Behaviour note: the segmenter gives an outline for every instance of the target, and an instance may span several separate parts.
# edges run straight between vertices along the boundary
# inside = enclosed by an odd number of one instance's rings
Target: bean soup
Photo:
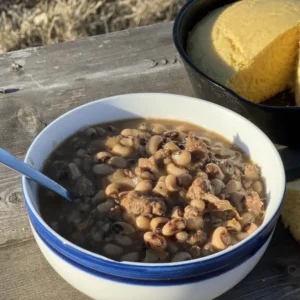
[[[236,146],[217,134],[192,124],[169,120],[135,119],[96,125],[79,131],[58,146],[46,161],[43,172],[73,193],[75,200],[72,204],[42,186],[39,191],[40,209],[44,220],[59,234],[71,242],[86,249],[114,260],[155,263],[177,262],[203,257],[223,250],[243,240],[256,231],[261,224],[265,214],[265,190],[259,167],[254,163]]]

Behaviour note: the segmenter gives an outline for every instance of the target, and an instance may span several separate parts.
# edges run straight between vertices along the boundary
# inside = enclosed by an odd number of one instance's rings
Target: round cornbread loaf
[[[300,242],[300,179],[295,181],[294,181],[287,184],[285,198],[282,206],[281,213],[282,220],[285,228],[289,230],[296,241]]]
[[[213,11],[198,23],[190,33],[187,44],[187,53],[199,69],[218,82],[232,89],[240,95],[251,101],[259,103],[291,87],[295,84],[300,31],[299,27],[300,15],[300,0],[243,0],[220,8]]]

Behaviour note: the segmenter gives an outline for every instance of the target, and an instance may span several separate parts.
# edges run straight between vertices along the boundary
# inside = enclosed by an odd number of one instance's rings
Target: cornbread
[[[290,229],[289,230],[296,241],[300,242],[300,179],[295,181],[294,181],[287,184],[286,190],[286,194],[281,211],[282,220],[285,227],[285,228]]]
[[[295,71],[297,66],[300,12],[300,0],[243,0],[220,8],[213,11],[196,25],[188,38],[187,49],[188,54],[194,63],[205,73],[218,82],[232,89],[240,95],[251,101],[259,103],[291,87],[295,81]]]
[[[297,66],[297,70],[295,86],[295,100],[296,106],[300,106],[300,41],[299,44],[299,49],[297,63],[298,63]]]

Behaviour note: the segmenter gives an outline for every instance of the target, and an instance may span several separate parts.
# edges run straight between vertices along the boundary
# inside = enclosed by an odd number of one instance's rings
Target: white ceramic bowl
[[[123,263],[113,261],[85,250],[71,243],[60,236],[49,227],[41,217],[37,197],[37,185],[23,176],[22,181],[24,198],[35,238],[43,254],[55,270],[68,282],[82,292],[94,299],[105,300],[164,300],[168,299],[177,300],[187,299],[207,300],[215,298],[231,288],[244,278],[253,268],[266,250],[272,236],[277,220],[285,189],[285,177],[283,165],[277,151],[266,135],[250,122],[237,114],[220,106],[201,100],[178,95],[145,93],[122,95],[96,101],[79,107],[65,114],[53,122],[41,132],[32,144],[27,153],[25,161],[41,171],[45,160],[53,150],[53,146],[58,144],[83,127],[103,122],[140,117],[146,117],[172,119],[192,122],[220,134],[235,143],[247,153],[256,162],[262,167],[262,174],[265,179],[267,192],[267,208],[265,220],[260,228],[252,235],[238,244],[222,252],[203,258],[184,262],[163,264]]]

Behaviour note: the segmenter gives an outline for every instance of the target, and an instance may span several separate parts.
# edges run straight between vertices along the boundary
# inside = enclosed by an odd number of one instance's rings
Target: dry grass
[[[44,45],[73,40],[83,37],[151,24],[159,22],[172,20],[186,0],[22,0],[0,0],[0,53],[23,48],[35,46]]]

